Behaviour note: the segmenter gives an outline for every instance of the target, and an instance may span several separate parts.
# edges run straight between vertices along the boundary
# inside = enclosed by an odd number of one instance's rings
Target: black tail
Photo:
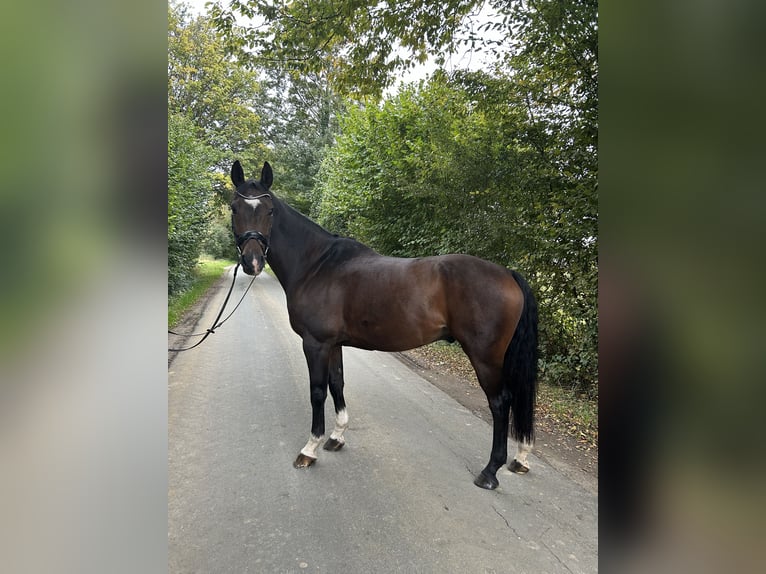
[[[532,442],[534,437],[534,413],[536,397],[538,352],[538,325],[537,302],[526,280],[517,271],[510,271],[522,290],[524,297],[524,307],[516,330],[505,354],[504,365],[504,378],[511,392],[511,407],[513,418],[511,434],[517,441]]]

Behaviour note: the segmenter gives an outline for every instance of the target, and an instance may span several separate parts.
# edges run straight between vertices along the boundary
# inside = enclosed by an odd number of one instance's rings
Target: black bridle
[[[240,235],[234,234],[235,236],[236,246],[239,254],[242,255],[242,249],[246,242],[255,239],[260,245],[262,249],[264,258],[266,258],[269,250],[269,238],[264,235],[260,232],[255,230],[249,230]],[[268,193],[257,196],[247,196],[236,190],[236,194],[244,199],[251,200],[267,197],[273,201],[272,196]],[[269,217],[273,217],[273,207],[269,213]],[[232,232],[233,230],[233,220],[232,222]]]
[[[242,255],[242,248],[247,241],[254,239],[258,241],[262,248],[264,257],[267,256],[269,249],[269,243],[268,238],[258,231],[250,230],[241,235],[235,235],[237,249],[240,255]]]

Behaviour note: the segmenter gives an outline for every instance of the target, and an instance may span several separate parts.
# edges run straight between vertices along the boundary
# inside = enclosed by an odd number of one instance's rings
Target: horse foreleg
[[[310,383],[310,397],[312,409],[312,422],[309,440],[299,454],[294,463],[295,468],[303,468],[311,466],[317,460],[317,450],[322,441],[325,431],[324,406],[327,393],[329,371],[330,347],[304,338],[303,347],[309,371]]]

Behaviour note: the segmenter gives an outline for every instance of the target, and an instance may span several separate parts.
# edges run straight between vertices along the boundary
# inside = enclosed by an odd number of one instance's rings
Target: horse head
[[[240,256],[240,261],[243,271],[249,275],[258,275],[264,268],[269,248],[269,241],[272,229],[274,205],[272,196],[268,193],[273,181],[273,175],[271,167],[268,162],[264,163],[259,181],[245,179],[243,170],[239,161],[235,161],[231,170],[231,178],[235,188],[235,192],[230,206],[232,214],[232,229]]]

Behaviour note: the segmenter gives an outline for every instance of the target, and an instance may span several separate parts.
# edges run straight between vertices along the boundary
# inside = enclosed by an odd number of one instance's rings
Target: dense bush
[[[212,178],[206,167],[212,163],[213,151],[195,138],[193,122],[179,114],[170,114],[168,120],[168,294],[173,294],[183,290],[190,284],[193,271],[200,253],[201,243],[209,223],[212,194]]]

